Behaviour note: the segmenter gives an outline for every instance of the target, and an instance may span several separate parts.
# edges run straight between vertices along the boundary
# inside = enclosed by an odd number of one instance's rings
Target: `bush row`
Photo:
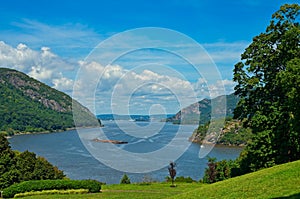
[[[88,190],[86,189],[70,189],[68,190],[51,190],[35,191],[27,192],[23,193],[19,193],[14,196],[14,198],[18,198],[31,196],[38,195],[45,195],[62,194],[83,194],[88,193]]]
[[[14,197],[15,194],[28,192],[32,191],[53,190],[58,190],[79,189],[86,189],[91,193],[99,192],[101,189],[101,183],[95,180],[37,180],[35,181],[27,181],[12,185],[9,187],[4,189],[2,195],[5,198],[10,198]]]

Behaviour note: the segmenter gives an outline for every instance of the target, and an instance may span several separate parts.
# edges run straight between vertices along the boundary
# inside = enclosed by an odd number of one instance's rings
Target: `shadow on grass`
[[[298,194],[294,194],[289,196],[278,197],[272,199],[299,199],[300,197],[300,193],[296,193]]]

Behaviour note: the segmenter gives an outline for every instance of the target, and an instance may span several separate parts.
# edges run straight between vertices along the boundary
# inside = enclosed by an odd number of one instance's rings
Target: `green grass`
[[[195,190],[176,196],[175,198],[218,198],[227,199],[238,198],[251,198],[255,199],[272,198],[300,198],[300,161],[296,161],[291,163],[280,165],[267,169],[234,178],[213,184],[206,186],[201,187]]]
[[[130,198],[134,199],[141,198],[179,198],[177,199],[186,198],[211,198],[232,199],[236,198],[240,199],[245,198],[253,198],[257,199],[272,198],[292,199],[300,198],[300,161],[296,161],[291,163],[280,165],[274,167],[231,179],[209,185],[206,185],[198,183],[177,183],[177,187],[174,188],[170,187],[170,183],[155,183],[148,185],[133,184],[125,185],[103,185],[102,188],[103,193],[75,195],[49,195],[26,197],[26,199],[39,199],[37,198],[46,199],[54,199],[58,198],[67,199],[84,198],[88,199],[99,198]]]
[[[165,198],[175,196],[173,195],[179,194],[196,189],[202,186],[208,186],[198,183],[176,183],[177,187],[170,187],[170,183],[153,183],[148,185],[138,184],[130,184],[102,185],[102,193],[90,194],[65,195],[44,195],[25,197],[23,198],[30,199],[73,199],[82,198],[86,199],[103,198],[111,198],[122,199],[122,198],[139,199],[141,198],[146,199]]]

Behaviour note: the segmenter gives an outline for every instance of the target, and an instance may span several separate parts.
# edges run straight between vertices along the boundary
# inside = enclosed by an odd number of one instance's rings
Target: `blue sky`
[[[229,1],[217,0],[212,0],[136,1],[90,1],[52,0],[36,1],[11,0],[1,2],[0,13],[0,66],[14,68],[40,80],[55,88],[72,95],[73,87],[79,67],[92,69],[101,73],[105,70],[106,79],[102,84],[113,90],[120,85],[133,92],[122,94],[132,97],[126,107],[121,107],[125,102],[112,99],[112,91],[106,93],[100,89],[95,90],[97,98],[86,100],[87,96],[77,96],[80,101],[90,108],[96,105],[94,113],[108,113],[112,111],[112,104],[116,106],[119,113],[138,113],[147,114],[152,106],[152,111],[162,106],[165,112],[174,113],[189,103],[204,97],[214,96],[213,91],[221,85],[225,87],[227,93],[231,92],[234,85],[231,80],[233,66],[239,60],[239,56],[251,41],[253,37],[264,31],[269,23],[272,14],[284,3],[294,3],[298,1],[250,0]],[[154,27],[165,28],[179,32],[191,38],[203,46],[213,60],[221,74],[220,79],[215,82],[206,83],[203,76],[196,77],[192,69],[184,66],[170,56],[164,57],[169,62],[164,62],[168,67],[177,71],[181,75],[168,75],[169,70],[158,69],[154,71],[155,67],[151,66],[132,71],[130,67],[139,63],[144,65],[149,60],[160,57],[164,54],[156,50],[144,51],[133,56],[129,54],[127,58],[119,61],[105,69],[101,60],[92,64],[90,59],[84,59],[98,44],[114,35],[124,31],[143,27]],[[186,89],[184,85],[189,82],[197,97],[180,103],[172,94],[173,90]],[[124,39],[132,44],[139,41],[143,44],[145,37],[150,43],[149,36],[138,35],[134,35]],[[149,56],[142,62],[137,62],[136,58],[146,54]],[[109,52],[103,53],[118,53],[117,49],[110,47]],[[186,44],[182,44],[181,49],[188,48]],[[141,87],[136,86],[142,83],[146,85]],[[121,93],[119,90],[118,98],[122,98]],[[184,91],[179,91],[180,95],[184,95]],[[121,46],[128,46],[128,42]],[[146,83],[146,79],[153,84]],[[162,45],[163,41],[157,41]]]

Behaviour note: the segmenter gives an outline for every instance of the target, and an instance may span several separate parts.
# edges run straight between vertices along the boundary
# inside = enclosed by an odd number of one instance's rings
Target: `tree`
[[[210,158],[209,156],[208,160],[208,164],[207,162],[208,168],[205,169],[205,173],[203,178],[203,182],[208,183],[213,183],[217,181],[216,178],[217,173],[217,169],[216,166],[217,168],[216,158]]]
[[[234,112],[234,117],[241,119],[246,118],[244,125],[251,127],[254,137],[248,145],[240,158],[241,169],[245,172],[253,171],[274,165],[300,159],[300,143],[299,110],[300,106],[299,99],[299,84],[300,32],[300,27],[298,18],[300,7],[298,4],[284,4],[280,9],[272,15],[272,19],[265,32],[253,38],[253,42],[246,48],[244,53],[241,55],[242,61],[236,64],[234,70],[234,81],[238,83],[235,89],[235,94],[240,96],[240,100]]]
[[[172,162],[170,162],[170,164],[168,168],[170,177],[171,179],[172,185],[171,185],[173,188],[174,184],[174,180],[176,175],[176,171],[175,166],[176,168],[176,163]]]
[[[16,183],[28,180],[56,179],[63,179],[65,176],[63,172],[56,167],[49,163],[45,158],[41,157],[36,157],[35,153],[27,151],[24,152],[12,151],[7,140],[4,135],[0,133],[0,189],[3,189],[15,183]]]
[[[15,165],[16,160],[15,155],[15,154],[11,149],[8,141],[5,137],[4,134],[0,133],[0,180],[0,189],[6,188],[7,187],[11,185],[12,183],[19,182],[19,177],[20,173],[16,170]]]
[[[130,184],[131,183],[129,177],[125,174],[124,174],[121,180],[120,184]]]
[[[62,171],[55,167],[44,158],[42,157],[37,157],[36,160],[33,173],[33,178],[37,180],[54,179],[61,179],[65,177],[65,176]]]
[[[34,177],[34,172],[36,161],[36,154],[32,152],[30,152],[26,150],[27,151],[25,151],[21,153],[17,156],[17,163],[16,165],[18,170],[20,171],[21,175],[21,181],[27,181],[32,179],[36,179]]]
[[[65,176],[62,171],[58,170],[57,167],[55,167],[44,158],[42,157],[37,157],[35,153],[27,151],[18,154],[17,157],[17,169],[20,171],[21,175],[21,181],[34,180],[56,179],[61,179]]]

